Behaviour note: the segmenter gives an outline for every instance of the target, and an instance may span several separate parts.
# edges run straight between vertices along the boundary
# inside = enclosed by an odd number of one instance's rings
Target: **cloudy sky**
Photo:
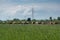
[[[56,18],[59,16],[60,16],[60,0],[0,0],[0,20],[4,20],[16,18],[23,19],[27,19],[29,17],[33,18],[31,17],[32,15],[32,9],[33,7],[34,19],[48,19],[51,15],[51,17]]]

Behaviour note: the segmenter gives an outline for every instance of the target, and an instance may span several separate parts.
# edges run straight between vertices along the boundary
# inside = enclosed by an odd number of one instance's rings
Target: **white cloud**
[[[21,11],[24,12],[19,14],[25,16],[23,15],[27,16],[25,15],[31,15],[32,13],[32,5],[30,4],[31,5],[25,4],[23,5],[2,5],[0,8],[0,13],[1,17],[2,15],[11,16],[15,16],[19,10],[21,13]],[[44,4],[46,3],[42,3],[40,4],[33,4],[33,8],[35,12],[40,11],[38,10],[43,10],[47,12],[48,13],[59,11],[60,11],[60,5],[58,4],[50,4],[52,3],[46,4],[48,3]],[[7,15],[7,14],[8,14],[9,15]]]
[[[2,11],[9,13],[14,14],[18,11],[24,11],[24,13],[28,13],[28,10],[29,12],[32,8],[32,5],[15,5],[11,6],[5,5],[3,8],[1,5],[0,10],[4,10]],[[55,11],[60,10],[60,5],[54,4],[34,4],[33,7],[33,9],[37,11],[40,10],[47,10],[45,11],[51,10]]]

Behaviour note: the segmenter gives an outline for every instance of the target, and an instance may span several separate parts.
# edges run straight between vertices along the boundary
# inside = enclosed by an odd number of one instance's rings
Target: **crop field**
[[[49,25],[35,24],[0,24],[0,40],[60,40],[60,25],[59,24],[53,25]]]

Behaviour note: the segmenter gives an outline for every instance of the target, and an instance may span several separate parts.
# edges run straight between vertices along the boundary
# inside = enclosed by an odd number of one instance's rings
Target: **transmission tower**
[[[34,18],[34,10],[32,6],[32,21]]]

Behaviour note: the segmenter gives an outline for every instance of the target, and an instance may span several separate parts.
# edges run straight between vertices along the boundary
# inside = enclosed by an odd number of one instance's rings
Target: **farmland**
[[[60,25],[58,24],[52,25],[42,24],[44,25],[40,24],[0,24],[0,40],[60,40]]]

